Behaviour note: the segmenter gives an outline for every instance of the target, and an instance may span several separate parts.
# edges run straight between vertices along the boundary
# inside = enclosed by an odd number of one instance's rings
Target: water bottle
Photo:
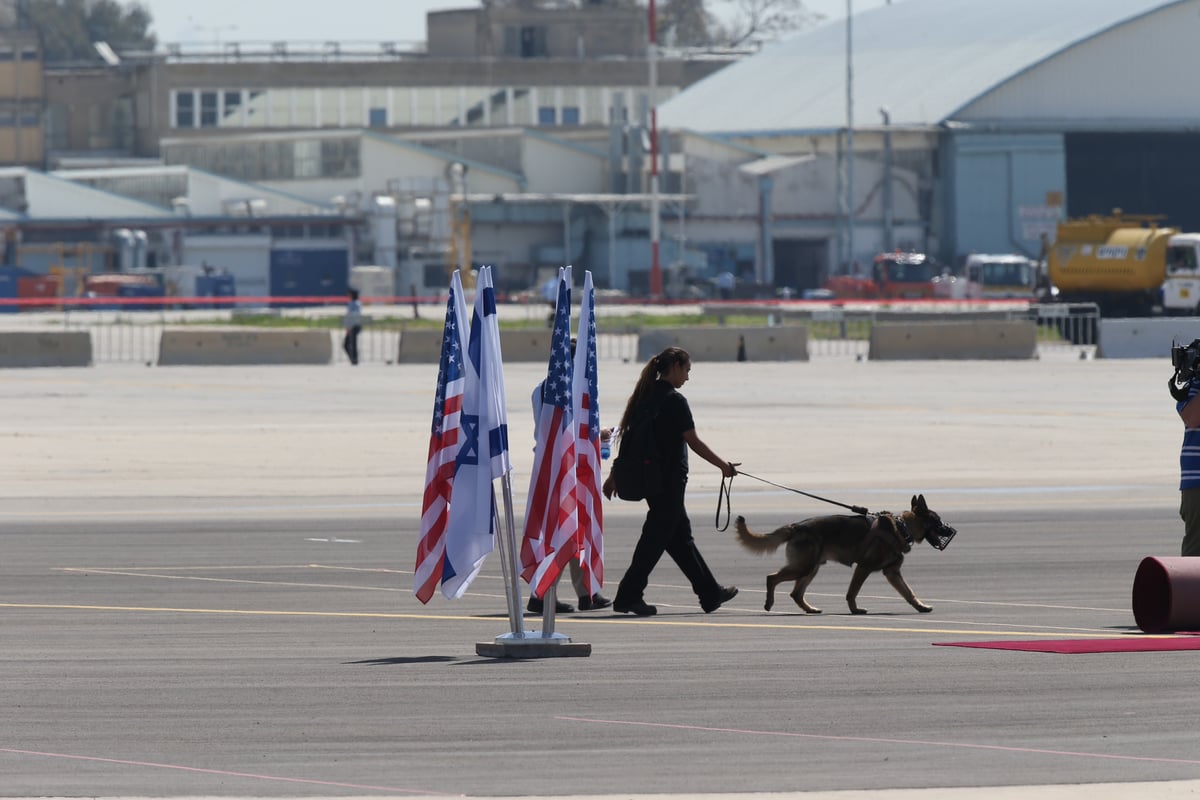
[[[613,428],[611,431],[607,441],[601,441],[601,447],[600,451],[602,460],[606,460],[610,458],[611,454],[611,446],[616,440],[619,435],[619,428]]]

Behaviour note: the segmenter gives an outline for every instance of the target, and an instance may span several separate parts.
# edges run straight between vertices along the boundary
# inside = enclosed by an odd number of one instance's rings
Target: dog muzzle
[[[956,536],[957,532],[953,527],[943,525],[936,531],[930,534],[926,534],[926,540],[931,546],[940,551],[944,551],[952,539]]]

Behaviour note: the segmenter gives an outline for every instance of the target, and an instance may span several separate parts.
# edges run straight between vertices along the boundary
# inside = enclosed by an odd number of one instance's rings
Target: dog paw
[[[869,612],[865,609],[859,608],[852,608],[851,613],[855,615],[865,615]]]
[[[821,614],[823,609],[819,608],[810,606],[807,606],[802,608],[809,614]]]
[[[928,613],[932,612],[933,608],[924,604],[920,604],[916,606],[917,610],[921,613]]]
[[[766,611],[770,611],[773,605],[772,603],[768,602],[764,604],[764,610]]]

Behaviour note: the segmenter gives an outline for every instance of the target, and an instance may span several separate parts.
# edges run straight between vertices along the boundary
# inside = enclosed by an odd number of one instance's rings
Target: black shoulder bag
[[[617,496],[622,500],[637,501],[660,494],[664,488],[662,464],[655,435],[655,420],[660,412],[658,403],[648,404],[635,418],[627,430],[621,432],[618,454],[613,463],[612,472]]]

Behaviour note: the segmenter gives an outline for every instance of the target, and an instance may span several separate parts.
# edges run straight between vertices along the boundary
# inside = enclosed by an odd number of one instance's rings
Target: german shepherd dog
[[[913,542],[927,541],[938,550],[943,549],[957,532],[943,523],[938,514],[929,509],[922,494],[911,497],[911,510],[895,515],[887,512],[871,515],[834,515],[811,518],[784,526],[768,534],[759,534],[749,530],[742,516],[737,517],[736,528],[738,541],[749,550],[760,553],[772,552],[785,543],[787,564],[778,571],[767,576],[765,610],[773,607],[775,587],[783,581],[795,581],[791,596],[801,609],[813,615],[822,611],[805,601],[804,594],[822,564],[832,560],[855,568],[845,597],[853,614],[867,614],[855,601],[866,579],[872,572],[881,571],[893,588],[920,613],[928,613],[933,609],[919,600],[901,575],[900,568]]]

